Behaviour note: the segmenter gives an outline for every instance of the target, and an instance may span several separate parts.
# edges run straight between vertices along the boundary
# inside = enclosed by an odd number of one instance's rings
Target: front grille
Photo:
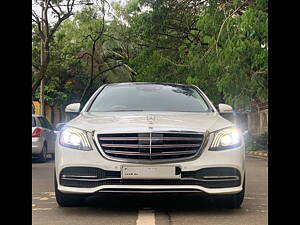
[[[171,132],[170,133],[164,132],[152,132],[150,133],[129,133],[107,134],[98,134],[97,138],[100,145],[102,149],[106,155],[114,158],[123,159],[128,159],[149,160],[147,161],[155,160],[180,159],[192,157],[196,155],[199,151],[203,142],[204,136],[202,133],[193,133]]]
[[[67,167],[61,171],[60,176],[60,185],[71,187],[86,188],[91,188],[100,186],[105,185],[197,185],[202,186],[208,188],[221,188],[236,187],[241,184],[241,174],[237,169],[225,167],[205,168],[199,170],[193,171],[181,171],[181,179],[121,179],[121,171],[111,171],[103,170],[99,168],[87,167]]]

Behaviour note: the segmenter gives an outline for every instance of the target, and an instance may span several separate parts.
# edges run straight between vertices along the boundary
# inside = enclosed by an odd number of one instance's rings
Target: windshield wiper
[[[143,111],[145,110],[137,109],[125,109],[127,110],[123,109],[125,110],[115,110],[110,112],[116,112],[129,111]]]

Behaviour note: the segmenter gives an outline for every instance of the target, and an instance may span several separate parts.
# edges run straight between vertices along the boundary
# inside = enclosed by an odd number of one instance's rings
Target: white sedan
[[[116,193],[140,193],[193,192],[204,193],[219,199],[228,207],[240,207],[243,201],[245,189],[245,148],[243,138],[239,129],[231,122],[223,118],[219,113],[232,113],[232,109],[229,105],[219,104],[218,111],[207,97],[198,87],[191,85],[156,83],[122,83],[104,85],[97,90],[82,109],[78,116],[64,125],[60,132],[56,142],[55,181],[56,200],[60,206],[70,206],[80,204],[86,196],[101,193],[111,192]],[[65,112],[79,112],[80,103],[68,105]]]

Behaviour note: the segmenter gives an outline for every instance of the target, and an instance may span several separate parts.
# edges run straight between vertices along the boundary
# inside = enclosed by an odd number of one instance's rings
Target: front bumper
[[[122,166],[142,166],[146,164],[120,162],[109,160],[103,157],[94,145],[92,151],[81,151],[63,147],[56,142],[56,156],[55,163],[56,177],[59,190],[64,193],[91,194],[101,192],[137,192],[135,193],[146,192],[152,193],[159,192],[203,192],[209,194],[233,194],[242,191],[243,187],[245,169],[244,164],[245,156],[244,145],[238,148],[231,149],[220,151],[208,151],[209,142],[205,147],[200,157],[188,161],[168,163],[155,163],[154,166],[175,166],[181,168],[181,178],[172,180],[162,179],[125,179],[121,179],[120,173]],[[96,177],[95,174],[82,174],[74,173],[78,177],[82,176],[96,178],[88,182],[69,179],[69,183],[62,179],[63,175],[73,175],[70,172],[64,173],[72,167],[76,167],[93,168],[100,171]],[[218,171],[232,170],[226,174],[222,174],[228,176],[238,176],[237,180],[233,182],[219,182],[203,181],[202,177],[195,174],[209,175],[219,176],[217,174],[208,174],[206,171],[210,170],[215,167]],[[110,175],[104,177],[103,173]]]

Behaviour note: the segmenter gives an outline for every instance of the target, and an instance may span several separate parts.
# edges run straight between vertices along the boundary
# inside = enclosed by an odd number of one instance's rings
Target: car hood
[[[182,112],[82,112],[79,116],[68,122],[67,125],[89,131],[93,131],[106,133],[123,132],[164,131],[187,131],[210,132],[230,126],[233,126],[233,124],[219,115],[217,112],[204,113]]]

